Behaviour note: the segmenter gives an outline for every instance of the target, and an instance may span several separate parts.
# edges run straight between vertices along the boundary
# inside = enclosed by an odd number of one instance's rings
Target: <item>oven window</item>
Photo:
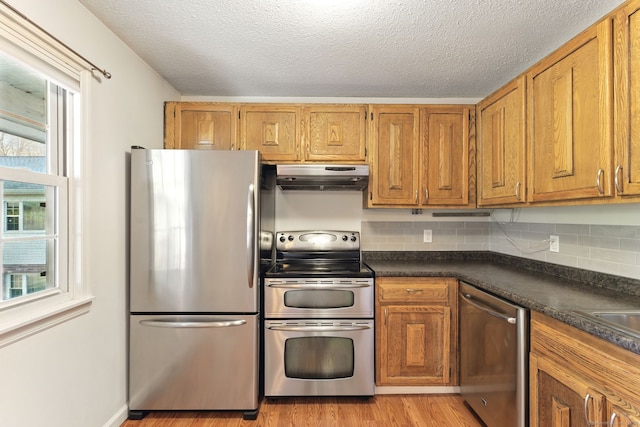
[[[311,379],[335,379],[352,377],[354,372],[354,345],[352,339],[340,337],[303,337],[299,338],[290,338],[285,341],[285,374],[288,378]]]
[[[284,303],[286,307],[313,309],[334,308],[344,308],[354,306],[354,292],[346,290],[319,290],[310,289],[304,290],[287,291],[284,295]]]

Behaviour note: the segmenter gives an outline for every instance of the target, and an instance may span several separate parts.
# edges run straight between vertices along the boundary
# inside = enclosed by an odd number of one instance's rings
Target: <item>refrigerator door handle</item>
[[[255,228],[255,212],[254,189],[254,185],[253,183],[249,185],[248,191],[247,212],[247,238],[248,280],[249,288],[253,287],[255,280],[255,237],[256,233]]]
[[[246,324],[246,320],[231,320],[209,321],[176,321],[154,320],[141,320],[139,323],[144,326],[167,328],[218,328],[238,326]]]

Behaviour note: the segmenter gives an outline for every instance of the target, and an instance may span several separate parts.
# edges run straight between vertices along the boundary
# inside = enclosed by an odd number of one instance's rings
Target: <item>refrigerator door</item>
[[[255,313],[259,311],[259,252],[260,206],[259,201],[260,185],[259,152],[253,151],[155,150],[133,149],[131,157],[131,257],[130,312],[199,313],[233,312],[240,313]]]
[[[164,410],[241,410],[252,411],[258,409],[258,382],[259,352],[258,315],[132,315],[130,319],[130,352],[129,411]]]

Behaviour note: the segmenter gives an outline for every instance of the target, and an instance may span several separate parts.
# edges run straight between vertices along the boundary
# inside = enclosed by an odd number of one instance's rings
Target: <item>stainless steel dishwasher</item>
[[[459,287],[460,337],[460,384],[462,397],[488,427],[526,427],[528,423],[528,344],[529,314],[528,310],[492,295],[466,283],[461,283]]]

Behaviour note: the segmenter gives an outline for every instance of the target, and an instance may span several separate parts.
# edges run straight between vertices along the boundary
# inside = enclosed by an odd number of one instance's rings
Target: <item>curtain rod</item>
[[[97,71],[103,75],[107,79],[111,79],[112,75],[106,69],[102,69],[63,42],[46,30],[9,4],[4,0],[0,0],[0,4],[1,3],[30,24],[34,26],[47,35],[63,46],[85,62],[91,66],[91,71]]]

